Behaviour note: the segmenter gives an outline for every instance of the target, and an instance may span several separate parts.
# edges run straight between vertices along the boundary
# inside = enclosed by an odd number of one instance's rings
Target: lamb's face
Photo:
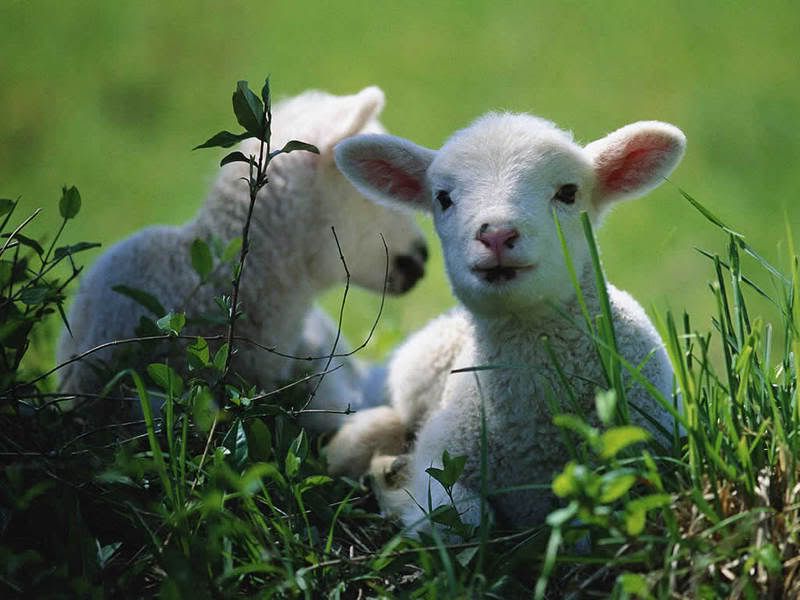
[[[592,218],[597,214],[591,202],[595,181],[591,160],[569,135],[545,121],[525,115],[489,115],[450,139],[439,152],[427,172],[427,182],[437,231],[441,239],[447,271],[455,294],[471,310],[480,314],[518,313],[523,315],[536,313],[536,308],[551,302],[563,302],[575,294],[567,269],[555,222],[557,216],[576,267],[580,273],[589,256],[580,221],[580,211],[587,211]]]
[[[588,262],[588,248],[579,216],[584,210],[594,224],[615,200],[640,196],[658,185],[678,165],[686,140],[678,128],[661,122],[641,122],[628,125],[582,148],[569,135],[545,120],[526,115],[489,114],[453,136],[437,153],[402,139],[384,135],[353,136],[336,147],[336,160],[341,170],[360,191],[377,203],[432,210],[454,292],[468,308],[481,315],[513,314],[535,318],[540,307],[564,301],[575,295],[555,223],[559,222],[575,269],[581,275]]]
[[[380,293],[386,284],[387,293],[395,295],[409,291],[424,275],[428,253],[426,241],[412,214],[397,207],[379,205],[363,197],[331,163],[321,175],[319,182],[322,188],[318,197],[325,199],[317,205],[317,217],[335,227],[338,240],[354,283]],[[325,241],[330,257],[336,261],[331,271],[336,275],[337,281],[341,281],[342,271],[331,234],[326,231]]]
[[[320,154],[298,153],[279,157],[273,166],[276,181],[280,179],[282,170],[287,173],[304,172],[304,177],[294,177],[290,184],[303,191],[288,194],[298,202],[301,197],[307,199],[306,213],[298,224],[309,231],[318,232],[317,239],[307,240],[306,245],[319,279],[325,283],[341,281],[342,268],[331,230],[333,226],[353,283],[380,292],[385,288],[390,294],[401,294],[411,289],[423,275],[428,253],[424,237],[411,214],[400,207],[379,205],[364,198],[338,169],[333,159],[334,145],[357,134],[386,133],[378,118],[384,104],[384,94],[378,87],[369,87],[354,95],[339,96],[317,91],[307,92],[277,105],[274,111],[273,145],[278,147],[295,138],[312,143],[318,147]],[[386,278],[387,248],[388,252],[388,282]]]

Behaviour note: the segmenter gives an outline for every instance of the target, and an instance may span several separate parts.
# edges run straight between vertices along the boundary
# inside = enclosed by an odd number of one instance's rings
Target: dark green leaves
[[[83,251],[102,246],[98,243],[80,242],[67,246],[63,246],[55,249],[54,254],[54,258],[57,259]]]
[[[226,131],[221,131],[202,144],[194,148],[220,147],[228,148],[245,139],[252,137],[266,141],[269,140],[270,127],[268,111],[264,108],[269,106],[268,96],[269,92],[268,84],[264,86],[266,91],[262,90],[262,96],[266,95],[265,103],[249,89],[247,81],[239,81],[232,96],[233,109],[238,123],[244,128],[244,132],[236,134]],[[244,155],[233,153],[224,158],[222,164],[239,161]],[[250,162],[245,157],[244,162]]]
[[[16,203],[12,200],[4,198],[0,198],[0,216],[3,216],[10,212],[14,207]]]
[[[160,330],[175,336],[179,335],[186,323],[186,316],[182,313],[176,313],[171,311],[156,321],[156,324]]]
[[[242,162],[251,163],[254,159],[254,157],[245,156],[242,152],[238,151],[234,151],[225,156],[220,162],[220,167],[234,162]]]
[[[447,490],[451,489],[462,473],[466,460],[467,456],[461,456],[451,457],[446,449],[442,456],[443,469],[433,467],[429,467],[426,471],[429,475],[440,483]]]
[[[195,239],[192,243],[190,248],[191,262],[193,268],[204,282],[213,270],[213,260],[210,248],[204,240],[199,239]]]
[[[40,244],[35,240],[31,238],[21,234],[18,232],[13,235],[13,240],[15,240],[20,244],[28,247],[32,249],[40,256],[44,255],[44,250]],[[11,233],[3,233],[0,237],[5,238],[3,239],[10,237]]]
[[[251,136],[246,132],[238,134],[234,134],[227,131],[221,131],[202,144],[195,147],[194,149],[218,147],[228,148]]]
[[[154,363],[147,366],[147,373],[154,382],[166,392],[173,396],[178,397],[182,394],[184,386],[184,382],[174,369],[165,364],[158,363]]]
[[[265,120],[265,112],[264,105],[260,99],[248,88],[248,81],[242,81],[237,82],[237,86],[232,96],[233,109],[239,124],[249,133],[254,137],[262,138]]]
[[[59,205],[60,214],[65,219],[72,219],[77,215],[81,207],[81,198],[79,192],[75,186],[68,188],[65,186],[62,191],[62,196]]]
[[[141,290],[124,285],[117,285],[112,287],[113,291],[126,296],[132,299],[144,307],[155,316],[160,316],[165,314],[166,310],[156,298],[150,294]]]
[[[252,418],[243,422],[247,440],[248,453],[251,459],[255,461],[265,461],[269,459],[272,451],[272,437],[269,429],[261,418]]]
[[[271,159],[281,154],[287,154],[293,151],[301,150],[319,154],[318,148],[314,145],[296,140],[291,140],[281,149],[271,152],[269,156]]]

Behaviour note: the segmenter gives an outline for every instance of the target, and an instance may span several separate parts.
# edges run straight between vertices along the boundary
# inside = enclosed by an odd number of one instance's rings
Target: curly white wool
[[[241,284],[240,301],[246,316],[238,323],[237,334],[290,354],[328,353],[336,330],[327,315],[312,306],[318,293],[344,280],[344,273],[331,228],[335,228],[354,283],[380,293],[384,286],[386,259],[381,233],[390,249],[389,293],[403,293],[422,275],[426,253],[424,239],[412,217],[395,209],[380,207],[362,197],[339,172],[333,160],[334,145],[352,134],[384,132],[377,118],[384,105],[384,94],[378,87],[369,87],[354,95],[341,97],[313,90],[277,104],[273,112],[272,146],[277,149],[293,138],[317,145],[320,155],[300,151],[277,157],[269,167],[270,183],[260,192],[252,220],[250,250]],[[192,221],[180,227],[155,226],[141,231],[109,248],[84,277],[69,316],[72,334],[64,330],[57,352],[59,363],[107,341],[132,337],[145,308],[111,289],[120,284],[146,291],[156,297],[167,310],[185,310],[190,317],[215,312],[214,297],[230,291],[230,268],[221,267],[211,284],[198,287],[199,279],[191,265],[189,249],[195,239],[228,241],[241,235],[249,204],[246,163],[233,163],[222,168],[202,209]],[[293,361],[241,343],[233,365],[246,381],[266,388],[323,364]],[[360,404],[361,368],[352,361],[326,378],[314,407],[336,409]],[[68,366],[61,373],[60,390],[75,393],[97,392],[105,381],[98,369],[112,357],[110,349]],[[258,154],[258,141],[253,138],[242,143],[242,152]],[[338,419],[329,416],[315,420],[319,427],[334,427]],[[189,334],[222,333],[198,326],[186,328]]]
[[[467,457],[464,473],[454,489],[454,499],[466,523],[479,521],[481,406],[483,402],[488,438],[488,490],[547,483],[564,464],[566,454],[546,401],[549,395],[569,411],[560,377],[546,349],[545,338],[571,385],[584,414],[593,415],[596,390],[608,388],[594,343],[588,336],[553,218],[558,218],[591,315],[601,314],[588,248],[579,214],[585,210],[596,227],[614,201],[639,196],[658,185],[676,167],[684,152],[685,136],[676,127],[660,122],[636,122],[584,147],[552,123],[530,115],[490,113],[450,138],[438,152],[389,135],[360,135],[338,144],[335,157],[343,173],[367,196],[382,204],[412,206],[432,212],[451,286],[462,305],[431,322],[399,348],[390,362],[387,383],[390,406],[354,414],[332,441],[327,449],[331,472],[358,475],[371,470],[383,508],[412,528],[428,526],[421,507],[432,507],[449,502],[443,488],[425,472],[429,466],[441,466],[442,451]],[[672,396],[673,372],[660,338],[645,313],[631,296],[608,285],[616,338],[623,357],[642,371],[668,399]],[[553,496],[546,491],[532,489],[492,495],[491,502],[498,519],[515,526],[541,522],[553,505]],[[628,402],[667,427],[673,426],[671,416],[628,376]],[[657,432],[649,420],[632,409],[632,420]],[[456,373],[452,370],[487,365],[499,368]]]

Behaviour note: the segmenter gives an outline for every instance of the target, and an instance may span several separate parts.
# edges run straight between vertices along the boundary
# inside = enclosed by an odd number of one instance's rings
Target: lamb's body
[[[412,218],[375,205],[361,197],[338,171],[332,161],[332,146],[345,137],[364,131],[383,131],[376,118],[383,105],[383,94],[376,88],[368,88],[355,96],[339,97],[311,91],[274,107],[273,146],[278,148],[294,137],[318,145],[321,155],[299,152],[277,157],[269,167],[270,182],[259,194],[250,230],[250,248],[241,283],[239,300],[246,316],[239,323],[236,334],[285,353],[305,355],[329,352],[335,330],[327,316],[312,306],[315,296],[343,279],[344,273],[330,227],[335,227],[354,282],[380,292],[384,286],[385,256],[379,233],[384,235],[390,250],[390,293],[400,293],[410,288],[423,272],[424,241]],[[194,220],[181,227],[150,227],[118,243],[103,255],[84,278],[69,318],[73,335],[63,332],[58,353],[59,362],[108,341],[134,337],[139,318],[148,312],[135,301],[110,289],[119,283],[154,295],[167,310],[185,310],[188,317],[218,313],[214,298],[230,291],[230,266],[222,265],[203,286],[191,265],[190,248],[194,239],[229,241],[241,236],[249,205],[245,163],[224,166],[203,208]],[[309,363],[288,359],[242,342],[234,361],[234,369],[248,382],[266,388],[309,369]],[[353,363],[326,378],[318,406],[339,409],[360,403],[360,368]],[[90,364],[110,360],[111,348],[68,366],[62,374],[60,389],[73,393],[96,393],[105,380]],[[221,335],[224,327],[188,326],[185,334]],[[257,140],[243,142],[244,154],[258,154]],[[148,362],[159,358],[159,346],[148,352]]]
[[[440,462],[444,449],[454,456],[468,457],[458,491],[464,508],[480,488],[481,397],[484,405],[488,446],[487,490],[532,484],[549,485],[553,475],[563,467],[564,457],[561,436],[552,424],[552,415],[547,402],[547,393],[557,401],[563,413],[575,410],[564,394],[564,386],[541,340],[545,336],[554,355],[565,361],[562,366],[583,412],[594,422],[594,394],[608,386],[592,340],[578,324],[583,320],[576,302],[567,306],[567,316],[554,313],[544,315],[533,327],[512,317],[484,320],[459,307],[438,318],[409,339],[396,353],[389,367],[389,387],[392,392],[392,406],[408,429],[417,433],[408,473],[412,476],[402,490],[383,491],[385,509],[399,513],[405,523],[414,523],[422,516],[417,506],[407,502],[406,488],[417,498],[426,498],[430,479],[424,469]],[[608,286],[617,339],[625,359],[633,365],[645,363],[642,373],[669,399],[672,391],[672,370],[660,339],[641,308],[628,294]],[[507,523],[522,525],[540,523],[552,507],[552,497],[538,488],[493,496],[492,503],[498,518]],[[657,419],[669,430],[671,424],[662,409],[641,386],[635,385],[628,396],[628,402]],[[433,507],[449,501],[437,483],[431,486]],[[600,312],[588,281],[586,298],[592,311]],[[652,430],[652,424],[632,408],[632,420]],[[456,373],[450,371],[489,364],[500,368]]]
[[[428,526],[423,511],[450,502],[443,488],[425,472],[429,466],[441,467],[442,452],[468,457],[461,479],[453,488],[453,498],[465,522],[475,524],[480,520],[482,405],[486,422],[487,486],[496,515],[508,525],[518,526],[541,522],[553,505],[548,483],[567,459],[560,432],[552,423],[551,401],[563,412],[575,411],[562,378],[566,378],[582,414],[595,423],[594,397],[598,390],[610,388],[567,270],[553,215],[557,214],[590,316],[601,315],[588,248],[579,217],[584,209],[596,225],[610,201],[645,192],[673,169],[683,152],[683,136],[676,128],[656,122],[630,125],[582,149],[550,122],[524,115],[489,115],[457,134],[437,153],[389,136],[363,136],[344,143],[337,150],[337,162],[358,188],[377,200],[432,206],[451,284],[463,305],[440,317],[412,337],[392,357],[387,380],[391,407],[362,411],[341,429],[328,448],[330,470],[355,475],[371,470],[383,508],[413,528]],[[656,386],[665,398],[671,398],[673,373],[661,340],[641,307],[627,294],[607,285],[615,333],[621,356]],[[632,420],[667,441],[652,419],[671,430],[671,415],[629,375],[624,376]],[[388,434],[398,427],[405,428],[410,444]],[[539,486],[500,494],[502,488],[527,485]],[[381,430],[380,443],[364,443],[365,432],[375,439]]]

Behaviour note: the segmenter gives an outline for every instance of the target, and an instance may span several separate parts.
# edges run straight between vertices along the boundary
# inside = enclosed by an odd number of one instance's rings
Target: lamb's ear
[[[366,125],[380,114],[385,104],[385,96],[383,91],[376,86],[370,86],[353,95],[338,98],[336,107],[330,116],[329,121],[326,125],[322,137],[319,141],[319,148],[322,156],[331,156],[335,145],[344,139],[362,132]]]
[[[589,154],[593,163],[598,183],[593,197],[597,207],[601,209],[616,200],[640,196],[659,185],[673,171],[680,161],[685,149],[686,139],[681,130],[670,124],[654,121],[644,121],[631,124],[587,145],[585,149]]]
[[[335,151],[335,161],[340,170],[361,193],[376,202],[392,205],[430,211],[431,205],[426,182],[426,171],[436,155],[435,151],[419,146],[401,138],[388,135],[366,134],[346,139],[337,145]]]

